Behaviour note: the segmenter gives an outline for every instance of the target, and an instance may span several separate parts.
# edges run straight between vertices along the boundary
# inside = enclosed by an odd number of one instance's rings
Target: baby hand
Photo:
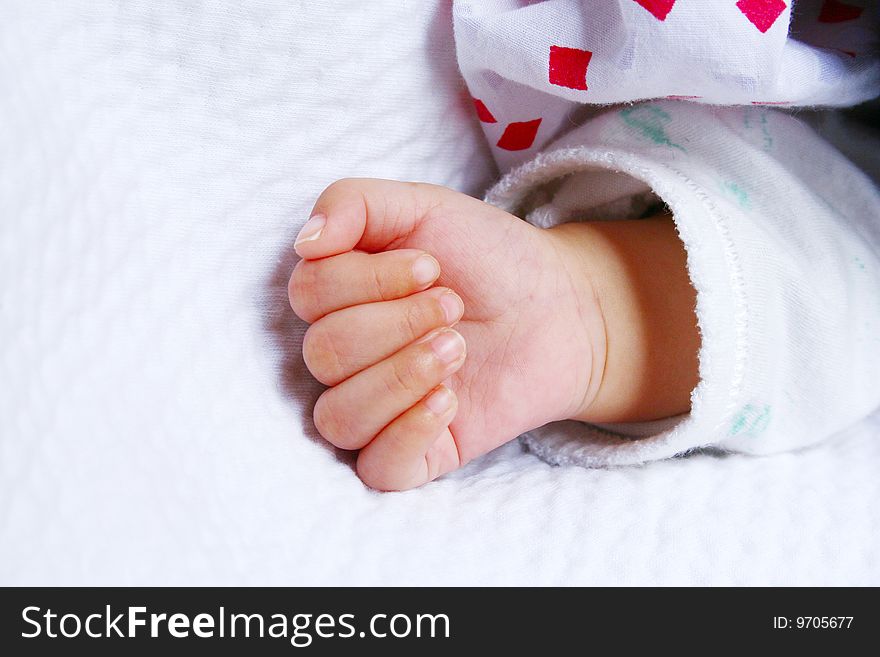
[[[360,449],[357,470],[366,482],[378,488],[404,488],[428,481],[458,466],[460,459],[448,426],[456,412],[457,396],[443,383],[465,362],[465,340],[452,328],[464,314],[462,298],[446,287],[431,287],[441,273],[438,260],[418,249],[398,249],[372,254],[355,250],[317,260],[302,260],[296,268],[290,283],[292,305],[299,316],[312,323],[306,334],[303,347],[304,360],[314,377],[330,388],[318,399],[313,418],[321,436],[342,449]]]
[[[491,205],[438,186],[377,180],[343,180],[332,185],[318,198],[311,221],[303,228],[295,249],[304,258],[294,269],[289,288],[292,308],[311,325],[304,340],[304,361],[317,379],[330,387],[318,400],[313,417],[319,433],[339,448],[358,450],[357,474],[374,489],[402,489],[421,485],[547,421],[572,416],[583,404],[592,377],[593,347],[603,343],[590,337],[598,318],[588,293],[582,300],[549,234]]]

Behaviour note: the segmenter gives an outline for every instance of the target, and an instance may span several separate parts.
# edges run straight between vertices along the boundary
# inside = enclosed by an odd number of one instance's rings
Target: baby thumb
[[[428,212],[436,207],[452,191],[436,185],[373,179],[344,179],[333,183],[323,191],[316,202],[310,218],[299,232],[294,249],[303,259],[317,259],[340,254],[354,249],[379,253],[412,232]]]

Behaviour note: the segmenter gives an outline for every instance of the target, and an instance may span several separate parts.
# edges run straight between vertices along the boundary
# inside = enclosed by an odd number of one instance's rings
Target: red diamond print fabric
[[[523,122],[513,122],[507,125],[501,137],[496,144],[498,148],[510,151],[520,151],[530,148],[533,144],[542,120],[543,119],[540,118],[529,121]]]
[[[787,8],[787,4],[782,0],[739,0],[736,5],[749,21],[762,33],[766,33],[774,24],[780,16]]]
[[[571,128],[582,105],[608,106],[661,99],[722,105],[763,105],[784,108],[811,106],[852,106],[880,92],[880,64],[875,26],[880,23],[877,1],[861,0],[454,0],[453,13],[458,63],[470,92],[475,113],[502,171],[533,158],[549,142]]]
[[[665,20],[670,11],[671,11],[676,0],[634,0],[636,2],[661,21]]]
[[[586,76],[589,63],[592,57],[592,52],[588,50],[551,45],[549,51],[549,82],[554,85],[581,90],[587,90]]]
[[[474,98],[473,100],[477,115],[480,121],[486,123],[496,123],[497,121],[491,112],[481,100]]]

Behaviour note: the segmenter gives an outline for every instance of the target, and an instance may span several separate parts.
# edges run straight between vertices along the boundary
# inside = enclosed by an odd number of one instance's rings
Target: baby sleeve
[[[671,100],[610,110],[581,126],[505,177],[488,193],[487,201],[543,226],[595,216],[632,217],[657,200],[669,207],[687,254],[688,273],[696,292],[696,312],[701,338],[698,385],[692,392],[690,413],[658,422],[597,426],[571,421],[551,423],[522,437],[529,449],[551,462],[593,466],[635,464],[710,446],[724,450],[760,454],[796,449],[842,434],[880,406],[880,194],[874,182],[806,122],[787,113],[762,107],[711,107]],[[861,148],[867,152],[879,145],[863,134]]]
[[[788,107],[850,107],[873,97],[880,83],[880,53],[878,49],[878,5],[867,0],[687,0],[454,0],[453,18],[458,62],[492,153],[503,172],[524,162],[569,128],[584,105],[595,106],[668,98],[713,105],[776,105]]]

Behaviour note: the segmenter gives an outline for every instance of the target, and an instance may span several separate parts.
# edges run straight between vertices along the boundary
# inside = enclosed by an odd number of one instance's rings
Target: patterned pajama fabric
[[[604,105],[654,99],[681,99],[703,104],[840,107],[856,104],[872,97],[880,83],[877,44],[878,3],[853,0],[664,0],[455,0],[454,19],[459,64],[495,158],[503,170],[529,159],[550,141],[571,127],[574,113],[585,104]]]

